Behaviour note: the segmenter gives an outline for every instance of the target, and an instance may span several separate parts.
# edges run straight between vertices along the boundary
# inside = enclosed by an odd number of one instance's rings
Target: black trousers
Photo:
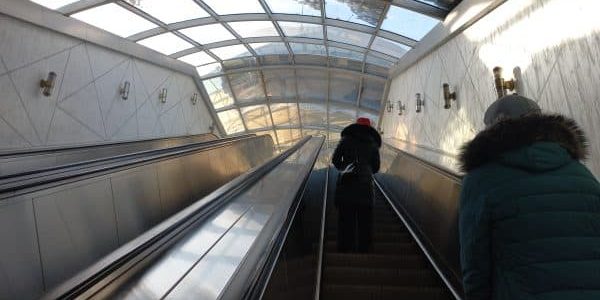
[[[348,204],[343,204],[338,206],[338,252],[353,252],[368,253],[371,246],[372,234],[372,219],[373,221],[372,207],[368,206]]]

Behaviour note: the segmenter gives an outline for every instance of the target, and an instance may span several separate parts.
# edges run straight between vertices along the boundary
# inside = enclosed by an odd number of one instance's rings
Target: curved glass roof
[[[195,66],[213,106],[228,135],[246,132],[271,134],[279,146],[288,146],[306,134],[325,134],[332,140],[338,139],[340,130],[360,116],[369,117],[376,124],[381,105],[389,68],[418,43],[447,13],[457,0],[137,0],[116,1],[95,0],[31,0],[40,4]]]

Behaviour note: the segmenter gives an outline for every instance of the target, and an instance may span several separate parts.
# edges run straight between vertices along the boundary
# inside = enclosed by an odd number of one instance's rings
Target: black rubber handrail
[[[271,276],[275,268],[292,225],[295,220],[305,192],[308,180],[316,162],[319,154],[324,142],[323,138],[314,158],[309,162],[311,165],[310,171],[304,176],[302,183],[302,188],[293,200],[287,215],[279,230],[274,234],[275,238],[270,246],[266,251],[266,258],[263,264],[256,268],[257,271],[252,275],[250,277],[246,284],[245,290],[242,299],[247,300],[256,300],[261,299],[265,291]]]
[[[0,151],[0,160],[9,157],[23,156],[47,154],[51,154],[59,152],[64,152],[78,150],[90,149],[98,147],[105,147],[123,145],[158,141],[163,140],[167,141],[172,140],[176,140],[191,139],[202,136],[206,136],[211,135],[215,137],[215,141],[218,137],[211,133],[207,133],[203,134],[198,134],[194,135],[173,137],[163,138],[157,138],[138,140],[123,141],[99,143],[92,144],[88,145],[68,146],[67,147],[61,146],[31,149],[15,150]]]
[[[198,221],[202,221],[263,177],[309,141],[312,137],[308,136],[289,149],[258,167],[254,168],[238,177],[161,223],[142,235],[121,247],[105,258],[44,296],[43,299],[62,299],[87,298],[99,292],[116,279],[133,268],[141,268],[140,264],[148,263],[155,257],[186,234]]]
[[[38,171],[20,173],[4,177],[0,177],[0,200],[4,198],[16,196],[21,191],[30,192],[29,189],[42,186],[47,189],[47,185],[60,182],[64,183],[63,181],[88,175],[99,174],[112,170],[175,157],[198,151],[202,151],[226,146],[235,142],[255,137],[255,135],[245,135],[245,136],[229,138],[211,141],[188,144],[165,148],[141,151],[103,158],[69,164],[48,168]]]

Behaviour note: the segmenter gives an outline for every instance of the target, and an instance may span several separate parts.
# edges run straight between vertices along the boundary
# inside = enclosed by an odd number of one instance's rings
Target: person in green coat
[[[461,195],[459,217],[460,255],[464,289],[466,300],[480,299],[509,300],[525,299],[554,300],[600,299],[600,185],[595,177],[581,162],[587,155],[587,143],[584,134],[575,121],[559,115],[543,114],[535,102],[524,97],[512,95],[499,99],[487,109],[484,121],[487,127],[462,148],[461,158],[462,168],[465,173]]]

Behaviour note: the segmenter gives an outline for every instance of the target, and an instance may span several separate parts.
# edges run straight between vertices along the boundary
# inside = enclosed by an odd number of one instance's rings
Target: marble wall
[[[0,13],[0,118],[0,150],[39,148],[55,146],[94,144],[101,142],[145,139],[207,133],[212,120],[208,109],[200,97],[194,106],[190,100],[194,93],[200,94],[192,77],[113,51],[5,16]],[[50,97],[43,96],[38,82],[45,78],[50,70],[58,74],[54,91]],[[119,86],[127,80],[131,83],[129,100],[122,100],[119,94]],[[166,103],[159,101],[158,92],[167,87],[168,96]]]
[[[600,0],[508,0],[489,14],[397,76],[393,77],[388,100],[395,104],[393,112],[384,112],[382,127],[385,139],[400,148],[451,170],[457,170],[456,157],[460,146],[474,137],[483,127],[483,112],[496,98],[492,70],[496,66],[503,66],[506,79],[512,78],[513,68],[519,67],[521,71],[520,93],[537,101],[544,111],[563,114],[575,119],[585,131],[590,142],[591,157],[585,163],[600,178],[600,19],[596,14],[600,9]],[[456,91],[458,99],[449,110],[443,109],[442,83],[449,83],[452,90]],[[424,94],[425,106],[422,113],[415,113],[415,93]],[[402,116],[398,116],[397,103],[398,99],[406,104],[407,110]]]

